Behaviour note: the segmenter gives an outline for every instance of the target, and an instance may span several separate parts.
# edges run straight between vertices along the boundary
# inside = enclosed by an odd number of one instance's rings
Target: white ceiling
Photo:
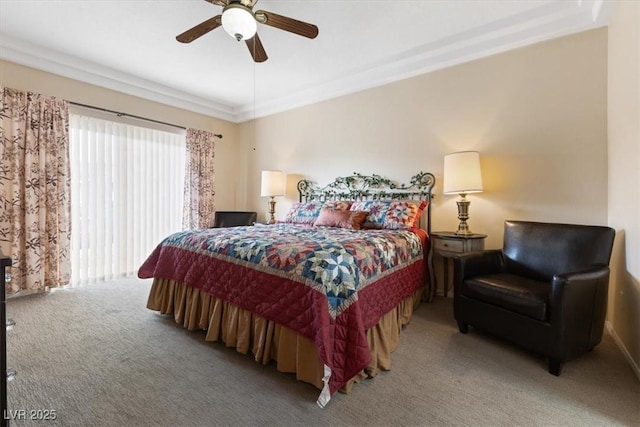
[[[222,119],[239,122],[332,98],[533,43],[606,25],[613,6],[611,0],[368,0],[260,0],[255,7],[315,24],[319,27],[319,36],[312,40],[260,24],[258,30],[269,59],[261,64],[254,64],[245,43],[237,42],[219,28],[189,44],[177,43],[175,36],[199,23],[220,13],[221,7],[199,0],[0,0],[0,58],[6,60]]]

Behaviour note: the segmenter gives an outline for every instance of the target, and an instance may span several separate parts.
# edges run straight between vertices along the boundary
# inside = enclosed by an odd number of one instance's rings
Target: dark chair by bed
[[[606,310],[609,275],[608,267],[614,239],[614,230],[608,227],[516,221],[505,221],[503,250],[490,250],[462,255],[454,259],[454,313],[460,332],[467,334],[469,324],[549,358],[548,370],[551,374],[559,376],[564,362],[571,360],[594,348],[602,339]]]
[[[227,227],[231,227],[253,225],[257,218],[257,212],[241,211],[216,211],[214,219],[214,228]]]

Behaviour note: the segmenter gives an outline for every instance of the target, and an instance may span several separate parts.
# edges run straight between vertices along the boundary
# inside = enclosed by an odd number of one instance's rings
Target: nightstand
[[[443,258],[443,276],[444,280],[443,289],[444,297],[447,297],[448,291],[450,287],[449,280],[450,259],[458,255],[470,252],[484,250],[484,243],[487,235],[483,234],[458,235],[453,232],[432,232],[430,236],[432,240],[432,251]]]

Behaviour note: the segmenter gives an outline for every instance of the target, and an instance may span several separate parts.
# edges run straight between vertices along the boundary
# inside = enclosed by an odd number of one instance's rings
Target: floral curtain
[[[4,254],[12,259],[12,281],[8,283],[7,293],[14,293],[22,289],[40,291],[68,284],[70,279],[70,199],[69,124],[68,102],[54,98],[8,88],[1,88],[2,94],[0,101],[0,130],[2,140],[0,146],[0,245]]]
[[[193,129],[187,129],[186,138],[187,157],[186,162],[183,225],[184,229],[211,227],[214,221],[215,203],[214,198],[215,194],[214,185],[215,180],[214,167],[214,134],[205,131]]]

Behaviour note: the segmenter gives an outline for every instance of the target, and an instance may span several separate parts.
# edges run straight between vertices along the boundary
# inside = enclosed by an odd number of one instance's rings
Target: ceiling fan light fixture
[[[251,10],[241,4],[235,3],[231,3],[224,8],[222,15],[222,26],[227,33],[239,41],[251,39],[257,33],[257,23]]]

